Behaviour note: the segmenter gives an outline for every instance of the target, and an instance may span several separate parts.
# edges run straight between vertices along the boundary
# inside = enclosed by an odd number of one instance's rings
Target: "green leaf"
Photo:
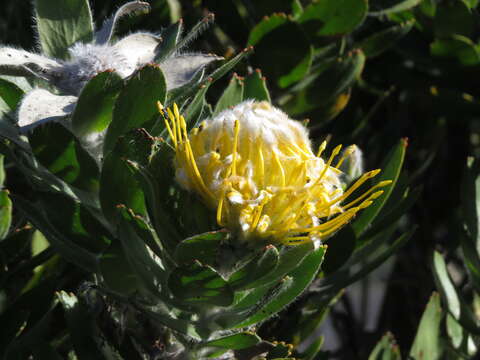
[[[7,103],[0,97],[0,123],[7,123],[7,121],[11,123],[15,122],[13,120],[14,117],[12,115],[11,110]]]
[[[128,80],[117,99],[113,113],[113,119],[108,128],[104,145],[104,154],[108,154],[114,148],[115,144],[120,136],[135,128],[147,128],[152,127],[158,116],[158,111],[156,105],[157,100],[164,104],[166,96],[166,83],[162,71],[158,65],[147,65],[138,71]]]
[[[169,14],[170,20],[172,23],[178,21],[181,17],[181,5],[179,1],[180,0],[166,0],[167,3],[169,8]]]
[[[39,197],[42,211],[50,224],[60,233],[71,242],[88,251],[96,254],[100,254],[109,246],[112,237],[108,230],[100,222],[96,213],[92,214],[88,208],[83,204],[62,193],[44,192],[37,192],[37,196]]]
[[[393,182],[388,186],[383,188],[384,194],[375,200],[371,206],[361,212],[361,213],[352,224],[353,229],[358,237],[367,230],[372,221],[377,217],[390,196],[397,181],[402,167],[408,143],[406,139],[401,139],[399,143],[387,154],[382,166],[382,171],[379,176],[375,179],[378,182],[387,180],[391,180]]]
[[[239,324],[235,325],[235,328],[240,328],[258,323],[259,322],[270,317],[280,311],[298,297],[314,279],[319,270],[327,247],[320,247],[313,251],[296,267],[292,271],[288,273],[287,278],[292,278],[290,286],[283,288],[270,302],[265,305],[257,312]]]
[[[471,280],[473,285],[477,291],[480,291],[480,257],[477,248],[477,242],[469,234],[463,233],[460,236],[460,243],[462,251],[463,256],[463,260],[466,266]]]
[[[276,0],[275,2],[267,1],[260,1],[255,3],[255,12],[251,12],[258,15],[259,17],[271,14],[275,12],[283,12],[287,13],[291,11],[294,6],[297,6],[293,3],[300,3],[300,1],[286,0]]]
[[[30,151],[30,148],[28,144],[20,134],[18,127],[14,126],[13,123],[8,120],[6,116],[2,116],[2,109],[0,103],[0,137],[8,140],[12,142],[22,150]]]
[[[264,101],[271,102],[270,94],[269,93],[266,82],[266,79],[263,77],[260,69],[255,69],[257,70],[251,72],[245,79],[245,83],[244,98],[245,100],[249,99],[253,99],[257,101]]]
[[[27,79],[26,77],[18,76],[0,75],[0,78],[14,84],[24,93],[26,93],[32,90],[33,88],[31,84]]]
[[[479,0],[461,0],[471,9],[473,9],[477,7],[479,3]]]
[[[168,286],[173,295],[184,302],[192,304],[205,304],[221,306],[228,306],[233,303],[234,294],[227,282],[211,267],[203,265],[200,262],[196,261],[188,265],[180,266],[173,270],[168,279]]]
[[[24,289],[28,289],[34,287],[38,284],[37,279],[41,280],[42,275],[38,276],[38,274],[44,271],[48,268],[51,268],[55,261],[48,261],[55,256],[55,252],[41,232],[37,230],[35,230],[32,235],[27,237],[27,235],[20,236],[16,233],[9,236],[5,243],[12,240],[12,238],[17,238],[13,240],[21,242],[18,246],[19,251],[16,252],[16,256],[12,256],[6,264],[9,262],[14,263],[17,256],[22,256],[22,246],[26,238],[28,242],[31,241],[31,253],[32,257],[30,259],[23,262],[8,272],[6,278],[15,279],[16,275],[24,273],[34,274]],[[5,249],[1,249],[4,257],[6,254]],[[7,250],[12,247],[7,244],[6,248]]]
[[[124,159],[135,172],[135,166],[147,167],[151,163],[152,159],[160,147],[164,145],[164,143],[152,136],[143,128],[139,128],[130,131],[118,139],[115,149],[116,154]]]
[[[396,343],[395,339],[391,333],[386,333],[382,338],[377,344],[370,355],[368,360],[401,360],[401,356],[398,345]]]
[[[376,16],[380,16],[392,14],[407,10],[412,8],[416,6],[422,2],[424,0],[402,0],[404,1],[400,1],[394,5],[387,8],[381,9],[383,10],[369,12],[369,15]]]
[[[48,304],[46,310],[42,305],[42,310],[46,311],[37,317],[37,321],[33,324],[29,324],[28,329],[21,329],[23,330],[20,336],[16,337],[14,341],[10,343],[5,352],[4,360],[16,360],[27,359],[30,355],[31,351],[42,346],[47,342],[48,344],[48,336],[54,320],[54,310],[59,302],[55,301],[52,305]],[[39,306],[38,301],[34,304],[29,304],[32,306]]]
[[[227,61],[218,68],[209,76],[211,80],[206,80],[209,81],[214,82],[221,78],[222,77],[231,70],[242,60],[253,52],[253,47],[247,47],[242,51],[234,57]]]
[[[146,219],[140,216],[136,215],[130,210],[128,211],[129,217],[121,221],[127,221],[131,223],[130,225],[135,231],[135,236],[141,240],[143,246],[147,246],[154,254],[150,255],[153,257],[157,256],[163,261],[165,255],[165,251],[163,245],[155,232]],[[122,206],[119,207],[122,212],[124,211]]]
[[[174,96],[169,96],[173,91],[169,93],[168,103],[170,104],[174,102],[179,103],[190,97],[195,95],[198,91],[206,86],[209,86],[216,81],[233,69],[236,65],[253,51],[253,47],[248,47],[234,57],[230,59],[223,64],[219,67],[204,80],[196,85],[192,86],[181,93],[177,94]]]
[[[243,290],[258,287],[258,284],[263,283],[262,278],[266,276],[275,269],[279,261],[279,253],[275,246],[269,245],[263,249],[263,252],[252,259],[244,266],[235,272],[229,277],[228,282],[233,290]]]
[[[365,0],[321,0],[323,1],[314,2],[305,8],[302,14],[297,20],[305,29],[309,36],[334,36],[346,34],[351,32],[365,20],[368,8],[368,2]]]
[[[164,146],[153,156],[151,163],[146,170],[143,166],[137,165],[131,162],[126,162],[138,182],[139,182],[144,194],[149,217],[162,245],[170,255],[172,254],[177,244],[185,237],[181,235],[181,229],[178,223],[178,213],[172,212],[171,193],[172,185],[174,178],[173,164],[170,157],[165,154],[171,154],[170,149]],[[164,199],[164,201],[157,201],[157,199]]]
[[[16,109],[21,99],[25,92],[18,86],[12,82],[6,80],[0,77],[0,97],[8,106],[12,111]]]
[[[203,343],[202,347],[210,346],[213,347],[217,347],[232,350],[239,350],[251,347],[259,343],[262,339],[257,335],[250,332],[244,332],[236,334],[216,339]]]
[[[469,331],[476,335],[480,334],[480,325],[475,315],[471,309],[460,296],[457,292],[455,286],[451,280],[447,270],[447,267],[442,255],[436,251],[434,251],[433,258],[433,275],[438,288],[447,306],[448,312]]]
[[[101,207],[105,216],[109,221],[113,222],[116,216],[116,210],[117,206],[122,204],[133,210],[136,214],[146,215],[146,207],[144,194],[135,173],[124,157],[126,152],[125,147],[129,147],[124,142],[120,141],[112,152],[109,153],[104,160],[100,180],[100,186],[99,195]]]
[[[419,5],[418,10],[424,15],[432,19],[435,15],[437,7],[437,4],[435,0],[423,0]],[[411,10],[409,13],[413,15]]]
[[[317,356],[324,342],[324,338],[325,337],[321,336],[311,343],[311,344],[305,351],[301,353],[302,357],[301,359],[304,360],[313,360],[317,359],[316,355]]]
[[[179,82],[183,85],[174,84],[178,81],[172,78],[173,83],[167,93],[166,101],[164,105],[169,106],[176,102],[179,104],[184,100],[190,96],[196,95],[194,89],[198,91],[203,88],[203,85],[209,86],[210,84],[202,81],[204,78],[205,72],[205,68],[200,68],[188,79],[184,79],[187,83]],[[176,69],[175,58],[172,58],[166,66],[162,63],[162,71],[168,74],[169,69]],[[188,65],[193,67],[194,62]],[[185,58],[189,56],[190,55],[185,55]],[[192,57],[196,57],[193,54]],[[198,57],[202,57],[201,55]]]
[[[101,354],[94,337],[100,335],[95,331],[96,329],[93,316],[88,312],[84,305],[80,303],[76,296],[72,293],[66,293],[65,291],[57,292],[57,296],[64,310],[70,337],[78,360],[103,360],[104,358]]]
[[[8,346],[17,336],[17,334],[21,332],[25,325],[30,315],[30,311],[23,309],[13,309],[12,310],[12,306],[5,311],[1,314],[0,320],[2,320],[2,336],[0,339],[0,354],[4,360],[3,356]]]
[[[53,174],[38,162],[33,156],[29,144],[20,138],[21,142],[17,143],[14,139],[11,143],[4,142],[0,142],[0,151],[13,161],[26,178],[32,181],[32,183],[44,190],[57,192],[60,191],[73,197],[80,197],[88,204],[93,205],[92,196],[94,194],[76,190]],[[0,129],[2,123],[0,120]]]
[[[12,217],[12,203],[8,195],[8,191],[2,190],[0,193],[0,241],[4,240],[7,236],[11,225]]]
[[[68,58],[68,48],[78,42],[88,43],[93,39],[93,22],[88,0],[66,0],[58,2],[54,4],[49,0],[34,0],[36,23],[40,42],[43,52],[48,56],[64,59]]]
[[[163,41],[160,43],[158,51],[156,51],[156,56],[154,62],[159,63],[170,55],[176,50],[176,46],[181,37],[183,30],[183,21],[179,21],[171,25],[161,33]]]
[[[171,316],[160,311],[151,311],[147,309],[140,305],[139,308],[144,314],[150,318],[156,323],[165,325],[166,327],[175,331],[181,334],[183,338],[190,340],[190,344],[194,344],[198,342],[198,335],[194,330],[191,322],[183,319],[175,318]]]
[[[299,264],[304,260],[306,256],[313,251],[314,247],[311,241],[303,244],[294,246],[287,247],[283,247],[280,253],[280,258],[277,265],[274,270],[267,274],[256,282],[255,285],[258,287],[268,284],[277,282],[294,269]]]
[[[17,264],[24,255],[30,251],[32,238],[34,231],[31,229],[21,228],[14,232],[0,243],[0,265],[4,269],[8,269],[13,264],[17,265]],[[0,286],[3,286],[5,279],[15,273],[17,269],[21,269],[21,266],[15,266],[12,270],[0,278]],[[0,344],[1,346],[1,339]]]
[[[236,294],[240,296],[240,300],[236,299],[235,304],[225,311],[226,312],[218,313],[214,318],[215,322],[225,329],[229,329],[233,328],[238,324],[246,320],[263,309],[264,306],[268,304],[281,293],[292,286],[293,280],[292,278],[287,276],[272,286],[265,286],[254,289],[256,290],[250,291],[245,297],[245,294]]]
[[[415,231],[416,227],[403,234],[393,241],[388,241],[395,229],[395,225],[377,234],[368,241],[366,245],[354,252],[350,259],[345,263],[336,271],[324,278],[319,285],[318,292],[332,295],[336,294],[342,289],[354,282],[364,277],[379,266],[385,261],[408,241]]]
[[[51,225],[49,221],[38,207],[18,196],[12,196],[15,205],[26,217],[32,225],[36,228],[46,237],[53,248],[66,260],[73,263],[88,272],[94,273],[97,269],[97,262],[96,257],[92,253],[77,245]]]
[[[250,33],[248,44],[255,46],[255,52],[252,60],[271,78],[276,80],[279,87],[284,88],[289,86],[303,78],[308,72],[311,65],[313,54],[313,49],[300,26],[296,23],[289,20],[285,14],[276,14],[265,18],[258,24],[254,27]],[[282,62],[277,60],[282,58]]]
[[[442,347],[440,334],[441,322],[443,316],[438,293],[433,293],[427,306],[423,314],[409,355],[415,360],[436,360],[441,358],[442,352]]]
[[[208,90],[211,83],[207,83],[198,91],[193,99],[184,110],[182,108],[182,112],[186,122],[189,129],[197,124],[198,120],[203,118],[202,116],[204,108],[206,104],[205,96]]]
[[[470,237],[474,244],[474,248],[476,249],[476,253],[480,253],[480,161],[474,161],[474,158],[468,158],[467,161],[463,176],[461,190],[461,208],[464,221]]]
[[[236,105],[243,101],[243,97],[244,89],[244,85],[243,81],[238,75],[234,74],[231,79],[229,84],[221,96],[218,101],[213,115],[216,116],[222,111],[228,108]]]
[[[138,234],[145,230],[141,228],[135,218],[136,216],[130,211],[124,207],[118,208],[119,214],[118,234],[122,243],[125,255],[137,277],[149,292],[155,296],[161,296],[161,291],[166,283],[167,276],[164,267],[165,267],[160,258],[153,258],[153,257],[143,240]]]
[[[476,24],[476,20],[473,13],[463,1],[448,1],[437,7],[434,19],[434,32],[437,37],[448,37],[452,35],[461,35],[467,37],[467,38],[472,36],[475,30]]]
[[[348,101],[349,95],[347,91],[355,82],[362,72],[365,62],[365,56],[362,51],[357,50],[348,54],[344,57],[332,62],[321,68],[298,84],[299,89],[293,89],[297,92],[284,103],[283,107],[290,115],[296,115],[304,113],[320,107],[328,111],[336,113],[344,107]],[[323,108],[322,104],[328,104]]]
[[[0,188],[3,188],[4,186],[6,176],[5,171],[4,163],[5,157],[4,155],[0,154]]]
[[[357,244],[357,239],[353,231],[352,226],[348,225],[343,228],[337,233],[332,241],[328,243],[328,250],[323,264],[322,269],[325,274],[329,274],[332,273],[338,269],[348,260],[355,249]]]
[[[117,9],[114,14],[104,21],[101,27],[95,34],[95,44],[102,45],[110,44],[113,36],[117,30],[118,24],[120,20],[128,15],[132,16],[135,15],[147,14],[150,10],[150,6],[148,3],[140,1],[131,1],[126,3]]]
[[[215,231],[193,236],[184,240],[178,244],[175,250],[174,257],[178,264],[183,264],[190,263],[197,260],[204,264],[211,265],[215,265],[217,261],[217,257],[220,246],[226,239],[229,235],[229,233],[225,231]]]
[[[433,263],[434,277],[439,288],[441,293],[443,294],[449,311],[456,319],[460,318],[461,311],[460,300],[456,291],[455,287],[451,281],[447,269],[446,264],[444,260],[442,255],[436,251],[434,251],[433,259]]]
[[[132,294],[139,289],[139,280],[132,268],[123,251],[120,241],[114,241],[98,260],[98,267],[103,279],[109,290],[119,294],[127,296]]]
[[[16,296],[14,300],[10,295],[7,302],[2,305],[2,311],[0,315],[0,322],[2,325],[2,335],[0,338],[0,355],[3,359],[7,349],[16,347],[15,343],[18,344],[17,350],[22,350],[21,345],[22,341],[27,339],[23,338],[26,334],[51,308],[52,301],[54,292],[58,285],[59,278],[54,276],[45,278],[35,286]],[[24,240],[15,235],[4,242],[0,243],[3,251],[7,241],[14,239],[16,243]],[[30,240],[31,231],[21,231],[27,240]],[[19,281],[19,277],[11,278],[16,285],[23,285]],[[39,339],[29,339],[34,341]],[[7,253],[2,254],[7,256]],[[11,283],[6,286],[11,286]]]
[[[113,107],[117,96],[121,89],[123,81],[119,75],[111,71],[105,71],[92,78],[85,86],[82,90],[78,99],[72,118],[72,128],[75,134],[82,137],[87,136],[93,133],[99,133],[106,129],[112,120]]]
[[[259,287],[251,291],[236,293],[236,296],[234,304],[231,308],[231,312],[221,315],[218,322],[223,325],[228,324],[232,325],[241,321],[247,317],[245,313],[252,314],[271,299],[277,293],[284,287],[289,286],[289,282],[284,278],[273,284]],[[236,319],[232,320],[236,315]]]
[[[293,281],[291,277],[286,277],[271,287],[266,286],[256,289],[248,293],[247,295],[224,312],[220,313],[214,317],[216,323],[220,325],[224,329],[229,329],[233,328],[238,324],[248,319],[253,315],[260,311],[263,307],[269,303],[285,290],[291,287]]]
[[[179,40],[176,45],[176,51],[178,52],[185,49],[186,46],[190,45],[190,43],[194,41],[205,28],[209,23],[213,22],[215,17],[213,13],[208,13],[199,21],[185,34]]]
[[[296,19],[301,16],[304,10],[300,0],[292,0],[292,16]]]
[[[430,53],[434,56],[457,59],[459,63],[465,66],[471,66],[480,63],[480,52],[475,43],[468,38],[461,35],[452,35],[449,37],[435,40],[430,46]]]
[[[415,22],[414,20],[405,22],[382,31],[376,33],[372,35],[360,42],[358,46],[363,51],[367,58],[371,58],[377,56],[394,46],[396,42],[410,32]]]
[[[99,174],[99,170],[95,161],[83,148],[75,137],[65,127],[58,123],[50,123],[37,127],[29,134],[29,141],[33,152],[38,161],[51,172],[66,183],[80,189],[92,192],[97,192],[99,185],[98,180]]]
[[[408,189],[404,192],[403,196],[399,198],[394,198],[391,196],[387,204],[380,215],[378,216],[372,224],[372,226],[361,238],[367,238],[374,234],[387,228],[392,224],[399,221],[416,202],[418,199],[422,191],[422,188],[417,188],[412,190]],[[390,204],[391,203],[392,207],[390,211],[386,211]]]
[[[293,345],[286,343],[282,341],[283,342],[275,342],[273,343],[273,347],[268,353],[267,359],[269,360],[274,359],[272,360],[285,359],[293,359],[291,358],[286,358],[291,355],[293,347]]]
[[[474,342],[473,338],[460,323],[455,320],[454,317],[447,313],[446,318],[446,323],[447,333],[450,339],[450,343],[457,352],[464,356],[461,358],[469,359],[473,357],[477,352],[477,347]]]

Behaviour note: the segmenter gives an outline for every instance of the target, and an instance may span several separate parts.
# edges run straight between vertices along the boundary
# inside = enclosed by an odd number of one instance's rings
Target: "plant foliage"
[[[480,287],[479,107],[477,79],[480,67],[477,1],[389,0],[192,1],[166,0],[127,3],[118,8],[112,1],[35,0],[32,9],[8,0],[0,19],[0,109],[0,359],[313,359],[473,359],[478,356]],[[176,181],[171,139],[157,102],[170,109],[177,103],[188,130],[248,99],[269,102],[307,125],[315,147],[327,138],[332,149],[339,143],[356,144],[362,150],[347,159],[342,168],[345,185],[355,182],[364,168],[382,167],[378,181],[392,181],[377,200],[325,243],[311,242],[289,247],[278,242],[246,247],[236,231],[218,226],[214,212],[193,193],[183,190]],[[24,51],[35,46],[29,19],[34,15],[38,52]],[[94,23],[92,13],[105,18]]]

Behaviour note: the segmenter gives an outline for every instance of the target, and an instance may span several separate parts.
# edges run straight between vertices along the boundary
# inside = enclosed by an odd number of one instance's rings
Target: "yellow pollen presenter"
[[[295,245],[311,241],[319,242],[325,240],[354,218],[358,211],[367,207],[384,192],[378,188],[390,185],[390,181],[381,181],[359,196],[352,199],[353,192],[369,179],[375,177],[381,170],[373,170],[365,173],[347,189],[343,190],[342,173],[339,168],[345,158],[355,151],[355,146],[348,147],[341,154],[341,145],[336,147],[325,161],[321,156],[326,147],[326,142],[321,144],[316,155],[312,150],[307,129],[299,122],[289,119],[287,115],[267,102],[257,102],[249,100],[222,112],[213,118],[205,121],[188,132],[185,120],[174,103],[173,109],[166,109],[158,102],[159,110],[163,117],[175,152],[176,179],[182,187],[199,195],[208,206],[215,210],[218,224],[239,233],[241,238],[247,241],[261,241]]]

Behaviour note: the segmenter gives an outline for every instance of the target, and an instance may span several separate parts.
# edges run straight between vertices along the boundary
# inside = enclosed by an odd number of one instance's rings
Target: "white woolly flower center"
[[[379,170],[369,171],[347,190],[343,191],[342,174],[339,168],[346,157],[354,150],[351,146],[338,158],[342,146],[336,146],[326,162],[320,157],[327,144],[323,142],[317,155],[313,153],[306,128],[266,102],[246,101],[202,123],[188,134],[185,120],[174,104],[174,111],[160,109],[176,152],[175,160],[177,181],[186,189],[198,193],[210,207],[217,209],[217,221],[220,225],[239,230],[245,239],[272,239],[288,244],[322,240],[331,235],[354,217],[359,210],[370,205],[373,199],[381,195],[382,191],[374,191],[379,187],[386,185],[390,182],[381,182],[357,198],[343,205],[342,202],[367,180],[377,175]]]

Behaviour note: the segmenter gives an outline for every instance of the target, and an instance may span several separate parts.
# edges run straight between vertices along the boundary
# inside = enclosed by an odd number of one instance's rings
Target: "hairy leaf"
[[[60,2],[56,2],[53,7],[50,0],[34,0],[35,14],[40,43],[45,54],[52,57],[63,59],[68,59],[68,48],[78,42],[90,42],[93,38],[93,25],[92,16],[89,4],[87,0],[65,0]]]

